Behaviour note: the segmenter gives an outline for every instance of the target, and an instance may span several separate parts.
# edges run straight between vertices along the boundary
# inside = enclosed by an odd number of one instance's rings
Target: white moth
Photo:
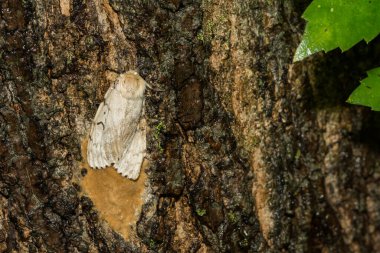
[[[129,71],[120,75],[115,82],[108,90],[105,95],[105,100],[100,104],[92,124],[87,152],[87,157],[89,165],[93,168],[103,168],[113,165],[120,174],[134,180],[138,178],[141,166],[146,153],[146,125],[144,117],[144,92],[147,84],[143,78],[135,71]]]

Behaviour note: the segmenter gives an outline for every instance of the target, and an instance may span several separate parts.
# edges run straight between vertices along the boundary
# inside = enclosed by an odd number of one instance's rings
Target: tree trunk
[[[300,16],[310,1],[249,0],[235,1],[199,0],[143,0],[1,0],[0,5],[0,169],[0,219],[0,252],[380,252],[380,196],[379,115],[365,109],[345,104],[345,100],[366,69],[374,67],[380,56],[379,43],[374,42],[368,47],[362,43],[347,53],[318,54],[300,63],[292,64],[293,53],[299,42],[304,23]],[[148,152],[142,173],[136,182],[122,177],[112,168],[96,171],[86,164],[86,145],[92,120],[105,92],[118,75],[134,68],[154,89],[147,89],[145,111],[148,126]]]

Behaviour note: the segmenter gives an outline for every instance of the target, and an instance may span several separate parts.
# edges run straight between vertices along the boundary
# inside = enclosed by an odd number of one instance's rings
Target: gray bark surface
[[[310,1],[274,1],[160,0],[156,1],[106,0],[1,0],[0,8],[0,252],[380,252],[380,165],[379,144],[380,116],[366,109],[349,105],[344,102],[366,70],[376,66],[380,51],[376,41],[368,47],[363,43],[343,54],[336,52],[315,55],[300,63],[292,63],[293,54],[300,40],[304,24],[300,16]],[[89,196],[83,193],[79,182],[87,176],[80,145],[88,133],[92,118],[109,85],[108,78],[130,69],[138,69],[141,76],[153,86],[164,91],[147,90],[146,107],[147,122],[151,130],[147,135],[150,166],[146,171],[151,197],[143,206],[135,227],[135,236],[125,239],[104,221]]]

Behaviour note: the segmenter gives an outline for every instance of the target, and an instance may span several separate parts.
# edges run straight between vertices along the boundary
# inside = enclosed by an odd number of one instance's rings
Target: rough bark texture
[[[145,0],[1,0],[0,5],[0,206],[0,252],[344,252],[380,252],[380,214],[379,115],[358,107],[346,105],[344,101],[366,69],[372,68],[380,57],[380,46],[360,44],[351,51],[341,55],[337,52],[316,55],[301,63],[292,64],[292,56],[299,40],[303,25],[300,15],[310,1],[248,0],[237,1],[199,0]],[[117,74],[130,69],[137,69],[150,84],[164,91],[147,90],[146,115],[151,130],[148,135],[150,164],[145,185],[150,195],[144,202],[132,236],[124,237],[112,229],[79,184],[86,176],[81,144],[86,139],[92,118],[108,87]]]

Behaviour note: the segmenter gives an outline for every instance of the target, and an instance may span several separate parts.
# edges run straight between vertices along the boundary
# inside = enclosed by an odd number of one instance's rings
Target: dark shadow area
[[[302,14],[310,4],[313,1],[309,0],[307,1],[301,0],[296,0],[293,2],[294,8],[294,10],[300,14],[299,16],[303,15]]]
[[[340,48],[326,54],[322,53],[310,57],[310,60],[319,61],[314,71],[313,75],[318,78],[315,80],[311,80],[313,97],[312,107],[319,109],[326,108],[332,108],[340,106],[355,110],[361,107],[363,115],[358,118],[362,118],[362,127],[358,130],[354,130],[349,134],[355,142],[361,143],[369,146],[370,150],[380,150],[380,112],[376,112],[372,111],[368,108],[356,105],[352,105],[346,102],[351,93],[359,86],[361,80],[367,77],[367,71],[380,66],[380,35],[368,44],[362,41],[348,51],[341,53]]]
[[[348,51],[341,53],[340,49],[334,50],[326,54],[322,53],[310,57],[310,59],[319,61],[315,70],[315,74],[318,78],[313,85],[314,99],[314,106],[318,108],[333,107],[340,105],[345,106],[353,106],[345,102],[352,92],[367,75],[367,71],[380,66],[380,35],[371,42],[367,45],[364,41],[362,41]]]
[[[363,125],[360,131],[356,133],[354,133],[353,138],[354,141],[360,144],[364,144],[368,145],[369,149],[373,151],[380,152],[380,134],[379,136],[380,130],[380,112],[376,112],[372,111],[371,110],[366,108],[365,110],[365,114],[363,122]]]

